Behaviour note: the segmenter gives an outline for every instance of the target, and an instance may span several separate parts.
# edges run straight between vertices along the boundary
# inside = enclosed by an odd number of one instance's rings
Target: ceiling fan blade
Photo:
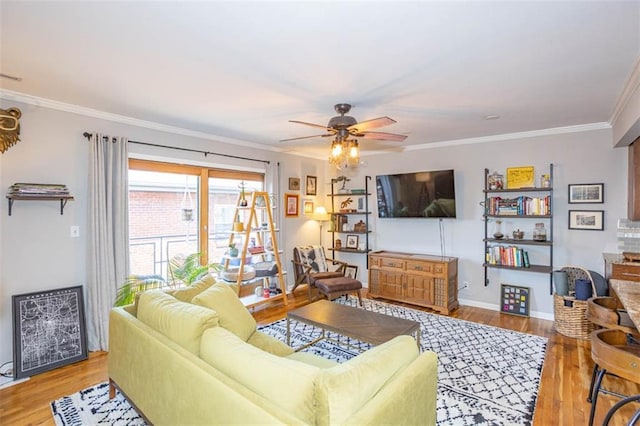
[[[396,141],[400,142],[405,140],[409,136],[405,135],[381,132],[363,132],[353,136],[355,136],[361,139],[375,140],[392,141]]]
[[[315,135],[309,136],[299,137],[281,140],[278,142],[285,142],[299,140],[315,138],[326,137],[331,137],[335,135],[330,133],[328,134]]]
[[[385,116],[369,120],[366,120],[355,124],[348,127],[349,132],[353,134],[356,133],[360,133],[368,130],[385,126],[390,125],[396,123],[396,121],[390,118]]]
[[[324,129],[328,131],[332,131],[334,130],[323,125],[319,125],[317,124],[311,123],[295,120],[289,120],[289,122],[301,124],[312,127]]]

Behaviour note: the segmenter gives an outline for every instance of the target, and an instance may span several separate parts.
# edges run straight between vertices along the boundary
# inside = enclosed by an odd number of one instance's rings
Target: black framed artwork
[[[568,229],[581,230],[593,230],[600,231],[604,230],[604,210],[568,210]]]
[[[568,184],[568,204],[585,204],[604,203],[604,183],[594,183],[590,184]]]
[[[88,356],[83,296],[83,290],[82,286],[71,287],[12,296],[13,335],[14,343],[13,351],[14,373],[14,379],[27,377],[86,359]]]

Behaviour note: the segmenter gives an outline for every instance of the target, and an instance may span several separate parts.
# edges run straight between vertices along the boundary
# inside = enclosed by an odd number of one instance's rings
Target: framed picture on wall
[[[317,195],[317,177],[315,176],[306,176],[306,182],[305,189],[306,195]]]
[[[290,183],[288,184],[289,190],[300,190],[300,178],[290,177],[288,181]]]
[[[346,248],[351,249],[358,249],[359,236],[350,234],[346,236]]]
[[[82,286],[71,287],[17,295],[12,296],[13,331],[14,341],[14,378],[18,379],[31,376],[88,358],[85,318]]]
[[[568,184],[568,203],[571,204],[604,203],[604,183],[596,183],[594,184]]]
[[[296,194],[285,194],[285,217],[295,217],[299,216],[299,196]]]
[[[569,229],[582,230],[604,230],[604,210],[599,210],[595,211],[589,210],[569,210],[568,227]]]
[[[507,284],[501,284],[501,312],[521,316],[529,316],[530,304],[530,287],[525,287],[515,286]]]
[[[310,200],[306,199],[308,200],[303,200],[303,214],[306,215],[312,215],[314,211],[314,204],[313,200]]]

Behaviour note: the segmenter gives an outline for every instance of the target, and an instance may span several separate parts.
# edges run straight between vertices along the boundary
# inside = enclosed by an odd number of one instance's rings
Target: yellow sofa
[[[341,364],[307,353],[296,352],[280,341],[257,330],[255,321],[226,284],[211,285],[211,280],[204,285],[199,285],[182,294],[153,291],[143,293],[137,304],[111,310],[108,366],[112,395],[116,386],[147,420],[155,425],[265,424],[312,425],[343,424],[409,424],[434,425],[436,420],[437,357],[433,352],[419,353],[414,339],[409,336],[400,336]]]

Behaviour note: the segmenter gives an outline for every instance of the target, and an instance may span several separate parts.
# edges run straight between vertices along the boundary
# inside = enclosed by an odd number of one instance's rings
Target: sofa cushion
[[[216,283],[215,278],[211,274],[207,274],[188,286],[177,289],[173,289],[165,291],[169,294],[173,296],[177,299],[184,302],[190,302],[196,296]]]
[[[353,358],[346,362],[331,368],[321,370],[316,381],[318,424],[342,424],[354,413],[366,403],[398,372],[418,357],[419,353],[416,342],[412,337],[403,335],[395,338],[381,345],[375,347]]]
[[[218,325],[218,320],[216,312],[201,306],[194,305],[180,301],[160,290],[155,290],[142,293],[139,299],[137,317],[142,322],[196,355],[199,355],[200,343],[203,332],[207,329]]]
[[[217,327],[205,331],[201,343],[201,358],[214,367],[252,391],[271,401],[280,408],[300,419],[300,423],[311,424],[315,423],[314,402],[314,381],[319,369],[310,365],[271,354],[243,341],[234,334],[221,327]]]
[[[192,303],[214,310],[218,313],[219,324],[235,334],[246,342],[256,329],[256,321],[242,303],[235,292],[227,285],[223,283],[217,283],[192,299]]]
[[[287,356],[294,353],[294,349],[284,343],[280,340],[258,330],[256,330],[249,338],[246,342],[262,350],[278,356]]]

